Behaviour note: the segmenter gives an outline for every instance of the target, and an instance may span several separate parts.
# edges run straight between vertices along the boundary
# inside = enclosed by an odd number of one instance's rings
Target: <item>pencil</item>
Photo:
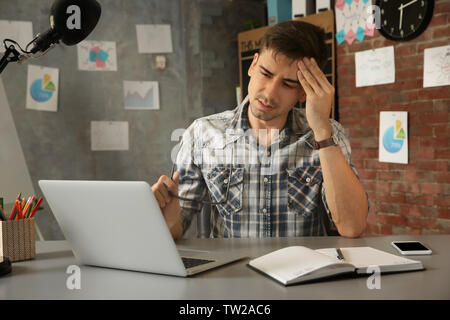
[[[7,220],[6,215],[5,215],[2,207],[0,207],[0,217],[2,221],[6,221]]]
[[[40,197],[36,205],[29,216],[30,220],[33,217],[39,206],[43,199],[44,198]]]

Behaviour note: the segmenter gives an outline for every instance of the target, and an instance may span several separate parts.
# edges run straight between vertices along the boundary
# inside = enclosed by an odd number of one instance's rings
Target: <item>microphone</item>
[[[41,34],[33,41],[34,45],[30,52],[34,54],[38,52],[44,52],[54,44],[60,41],[69,46],[77,44],[83,40],[93,31],[99,20],[101,13],[101,5],[95,0],[56,0],[53,4],[50,10],[50,29]]]

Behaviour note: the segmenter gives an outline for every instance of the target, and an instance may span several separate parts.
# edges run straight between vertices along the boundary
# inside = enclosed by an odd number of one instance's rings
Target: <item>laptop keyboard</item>
[[[181,257],[182,260],[186,269],[190,268],[204,264],[212,262],[214,262],[214,260],[208,260],[191,258]]]

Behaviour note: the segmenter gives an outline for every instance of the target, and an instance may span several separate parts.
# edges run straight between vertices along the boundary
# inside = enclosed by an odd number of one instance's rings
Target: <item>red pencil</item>
[[[9,217],[8,220],[13,220],[13,217],[15,213],[16,208],[17,210],[18,199],[17,201],[16,199],[15,204]]]
[[[36,205],[29,216],[30,220],[33,217],[39,206],[43,199],[44,198],[40,197]]]

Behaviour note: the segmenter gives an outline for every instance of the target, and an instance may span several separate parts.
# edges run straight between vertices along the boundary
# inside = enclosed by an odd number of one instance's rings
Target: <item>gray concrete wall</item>
[[[28,64],[59,68],[59,94],[58,113],[25,110],[27,78],[27,65],[10,64],[1,75],[10,107],[31,179],[36,193],[41,194],[37,181],[41,179],[132,180],[143,180],[153,184],[161,174],[169,174],[171,168],[170,151],[176,143],[169,140],[174,129],[187,127],[195,118],[235,107],[235,87],[239,83],[236,34],[243,30],[244,20],[257,17],[264,20],[264,5],[262,1],[136,0],[98,0],[102,6],[102,16],[99,24],[87,40],[116,41],[118,72],[91,72],[77,70],[77,47],[58,46],[39,60],[28,60]],[[138,54],[135,24],[171,24],[172,31],[173,53],[167,54],[167,69],[159,72],[155,66],[155,54]],[[130,151],[90,151],[90,122],[93,120],[129,121]],[[32,21],[34,34],[47,30],[49,10],[53,0],[0,0],[0,19]],[[159,81],[161,110],[155,111],[132,111],[123,109],[123,80]],[[35,217],[45,239],[64,239],[50,210],[44,200],[44,209]]]

